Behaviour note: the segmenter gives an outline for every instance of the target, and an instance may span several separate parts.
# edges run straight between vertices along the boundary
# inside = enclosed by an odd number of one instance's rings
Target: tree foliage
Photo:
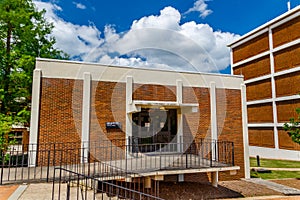
[[[5,124],[1,123],[0,126],[0,134],[6,132],[3,127],[10,126],[15,123],[21,123],[28,126],[30,117],[30,109],[33,71],[35,67],[35,61],[36,57],[50,58],[54,58],[58,59],[67,58],[67,55],[54,47],[55,42],[55,38],[51,37],[50,34],[53,28],[52,24],[47,22],[44,17],[45,11],[37,11],[32,1],[33,0],[0,0],[0,99],[1,105],[0,109],[1,119],[5,119],[6,122],[10,120],[10,123]]]
[[[298,116],[297,119],[293,118],[291,118],[289,123],[285,123],[283,128],[284,128],[285,131],[287,131],[292,140],[297,143],[300,144],[300,108],[298,108],[297,107],[296,112]]]

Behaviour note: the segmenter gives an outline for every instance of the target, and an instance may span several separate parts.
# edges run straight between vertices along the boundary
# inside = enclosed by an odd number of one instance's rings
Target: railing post
[[[234,143],[232,141],[232,166],[234,166]]]
[[[160,167],[159,169],[161,169],[161,143],[159,143],[160,150],[159,148],[160,153],[159,155],[160,161],[160,165],[159,163]]]
[[[127,158],[128,150],[130,144],[129,142],[127,146],[125,141],[125,172],[127,176],[127,160],[128,156]]]
[[[67,190],[66,199],[69,200],[70,198],[70,179],[67,183]]]
[[[218,161],[218,150],[217,152],[218,148],[217,150],[218,142],[216,139],[214,142],[214,147],[215,151],[214,149],[215,156],[214,154],[215,160],[217,163]]]
[[[56,145],[54,142],[53,147],[54,147],[53,150],[53,166],[55,166],[56,156]],[[50,148],[51,148],[51,147],[50,146]]]
[[[3,170],[4,166],[4,155],[2,150],[0,151],[1,153],[1,157],[2,161],[1,168],[1,172],[0,185],[2,185],[3,181],[3,172],[4,168]]]
[[[62,170],[62,168],[59,168],[60,172],[59,170],[59,183],[58,194],[59,192],[58,200],[60,200],[61,186]],[[54,169],[54,171],[55,171],[55,170]]]
[[[55,188],[55,178],[53,178],[52,189],[52,200],[54,200]],[[54,173],[55,175],[56,168],[54,168]]]
[[[48,150],[48,154],[47,163],[47,176],[46,180],[48,183],[49,179],[49,175],[50,161],[50,150]]]
[[[213,157],[212,147],[210,146],[210,167],[212,167],[212,163]],[[213,142],[211,141],[208,145],[212,145]]]
[[[188,168],[188,153],[190,147],[188,147],[186,151],[188,152],[186,154],[185,152],[186,158],[186,168]]]

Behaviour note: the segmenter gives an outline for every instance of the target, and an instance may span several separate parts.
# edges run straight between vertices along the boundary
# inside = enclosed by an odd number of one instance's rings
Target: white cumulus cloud
[[[76,2],[72,2],[76,7],[76,8],[84,10],[85,8],[86,10],[86,6],[84,4]]]
[[[182,24],[180,22],[182,16],[177,9],[170,7],[166,7],[160,11],[159,15],[146,16],[132,22],[130,29],[126,32],[120,33],[111,25],[105,26],[102,34],[95,25],[82,26],[70,23],[58,17],[55,13],[63,11],[61,8],[53,4],[34,1],[38,8],[45,8],[47,11],[46,18],[54,24],[53,36],[56,38],[57,42],[56,46],[72,56],[74,58],[79,58],[84,61],[97,62],[107,64],[144,67],[151,68],[165,68],[175,70],[210,72],[214,72],[225,69],[230,63],[230,52],[226,45],[240,36],[227,32],[215,31],[207,24],[198,24],[193,21]]]
[[[187,11],[184,13],[187,14],[193,12],[197,12],[201,13],[198,15],[203,18],[207,17],[209,15],[213,12],[212,10],[208,9],[208,4],[207,6],[206,1],[209,1],[207,0],[197,0],[194,4],[192,8],[191,8]]]
[[[45,17],[49,22],[53,23],[54,26],[52,34],[56,39],[56,47],[60,49],[74,57],[80,57],[83,59],[91,52],[97,47],[103,43],[103,39],[100,38],[101,32],[97,29],[95,25],[91,24],[87,25],[78,25],[68,22],[57,16],[56,12],[62,12],[62,8],[55,4],[38,1],[34,1],[34,2],[38,9],[45,9],[46,11]]]

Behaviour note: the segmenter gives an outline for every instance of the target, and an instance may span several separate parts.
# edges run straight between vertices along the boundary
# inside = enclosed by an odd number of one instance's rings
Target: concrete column
[[[151,187],[151,178],[149,177],[145,177],[144,181],[145,181],[144,187],[148,189],[152,188]]]
[[[212,158],[213,160],[217,160],[217,158],[218,152],[216,152],[218,148],[217,147],[217,143],[214,142],[218,140],[217,123],[217,115],[216,98],[216,86],[215,82],[211,82],[210,85],[210,98],[211,116],[211,133],[212,145],[211,143]]]
[[[177,80],[176,82],[177,88],[176,86],[176,91],[177,103],[182,104],[183,102],[183,85],[182,80]]]
[[[178,182],[184,182],[184,174],[178,174]]]
[[[211,172],[211,182],[213,187],[218,187],[218,171],[214,172]]]
[[[83,76],[83,96],[82,115],[82,122],[81,145],[82,149],[81,156],[82,160],[81,161],[82,163],[86,163],[88,162],[89,150],[89,145],[90,137],[89,139],[90,133],[90,118],[91,98],[91,74],[88,72],[84,72]]]
[[[30,167],[36,166],[37,147],[39,130],[39,115],[40,103],[41,83],[42,71],[39,69],[35,69],[33,73],[33,81],[32,92],[31,113],[31,117],[30,124],[31,124],[30,128],[29,145],[29,150],[28,163]]]
[[[177,134],[177,151],[182,153],[183,149],[183,115],[181,110],[177,110],[177,123],[178,127]],[[183,84],[182,80],[177,80],[176,83],[176,100],[178,104],[182,104],[183,102]]]
[[[129,113],[129,107],[132,105],[133,101],[132,97],[133,91],[133,77],[131,76],[127,76],[126,79],[126,146],[131,144],[128,144],[128,139],[131,135],[132,137],[132,126],[131,119],[132,115],[133,114]]]
[[[250,169],[249,152],[249,148],[248,129],[248,124],[247,111],[246,92],[246,88],[245,84],[242,84],[241,87],[241,93],[242,111],[242,120],[243,136],[244,154],[244,162],[245,174],[245,178],[250,178]]]
[[[230,50],[230,56],[231,60],[230,58],[231,62],[230,65],[231,63],[231,75],[234,75],[234,71],[232,65],[233,67],[234,62],[233,64],[233,52],[231,47]]]
[[[279,149],[278,128],[277,130],[278,120],[277,114],[276,95],[276,86],[274,74],[275,72],[275,68],[273,50],[273,41],[272,30],[273,29],[269,28],[269,39],[270,57],[270,63],[271,79],[272,97],[272,102],[273,116],[273,120],[274,128],[273,126],[274,134],[274,143],[275,149]]]

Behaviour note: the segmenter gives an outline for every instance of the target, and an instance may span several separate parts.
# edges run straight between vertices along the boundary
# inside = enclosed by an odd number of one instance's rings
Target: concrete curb
[[[259,178],[252,178],[250,179],[245,179],[246,181],[258,184],[263,185],[269,188],[270,189],[274,190],[281,193],[285,195],[300,195],[300,190],[298,189],[283,185]]]
[[[20,185],[13,193],[9,198],[8,200],[16,200],[20,198],[20,197],[27,188],[29,186],[27,185],[23,184],[25,185]]]
[[[300,171],[300,168],[273,168],[259,167],[252,167],[249,169],[253,170],[262,169],[274,171]]]

